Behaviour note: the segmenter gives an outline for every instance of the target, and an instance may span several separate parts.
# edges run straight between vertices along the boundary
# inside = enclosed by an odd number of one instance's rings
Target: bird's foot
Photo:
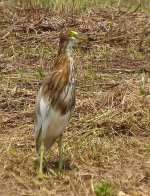
[[[37,178],[41,180],[45,177],[44,176],[43,172],[39,172]]]
[[[49,177],[42,172],[38,172],[38,174],[37,178],[40,180],[47,178]]]

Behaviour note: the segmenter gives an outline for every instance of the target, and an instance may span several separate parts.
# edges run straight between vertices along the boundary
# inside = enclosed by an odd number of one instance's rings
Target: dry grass
[[[55,10],[64,11],[72,11],[79,10],[80,12],[83,11],[87,11],[94,8],[98,9],[113,8],[118,9],[122,11],[128,11],[137,12],[135,11],[149,12],[150,10],[150,1],[148,0],[91,0],[66,0],[25,0],[27,1],[19,0],[7,0],[9,3],[10,4],[14,6],[14,5],[25,6],[34,8],[38,6],[38,7],[45,8],[45,7],[48,8]]]
[[[76,13],[76,17],[72,19],[72,14],[64,12],[58,13],[42,9],[9,8],[5,7],[0,13],[0,88],[1,95],[0,102],[0,110],[1,114],[0,125],[0,184],[1,186],[0,195],[90,195],[94,195],[94,190],[102,196],[102,189],[105,189],[105,196],[121,194],[120,190],[129,195],[135,196],[140,195],[149,195],[150,189],[150,96],[150,75],[149,50],[150,39],[149,34],[150,30],[148,25],[149,15],[138,13],[126,13],[113,10],[109,11],[90,11],[86,13]],[[53,162],[57,157],[58,150],[55,144],[49,155],[47,155],[48,165],[47,169],[48,179],[39,182],[36,177],[37,165],[34,142],[33,123],[33,113],[36,93],[43,79],[50,70],[56,55],[56,50],[58,42],[58,34],[61,29],[66,27],[89,33],[96,39],[95,41],[75,48],[76,82],[76,91],[77,103],[75,113],[67,130],[64,135],[64,157],[66,161],[66,169],[63,173],[59,174]]]

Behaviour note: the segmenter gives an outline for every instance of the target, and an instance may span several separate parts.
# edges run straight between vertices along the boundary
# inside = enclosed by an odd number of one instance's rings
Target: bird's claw
[[[45,178],[47,178],[49,177],[42,172],[39,172],[37,177],[40,181],[41,180]]]

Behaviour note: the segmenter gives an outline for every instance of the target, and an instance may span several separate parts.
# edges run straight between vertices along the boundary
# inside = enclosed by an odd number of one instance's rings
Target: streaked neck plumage
[[[72,48],[74,44],[74,40],[72,39],[68,39],[67,41],[61,42],[60,40],[59,46],[57,58],[54,66],[56,67],[54,68],[59,68],[66,67],[66,64],[67,66],[69,62],[69,65],[72,60],[71,54],[72,52]]]

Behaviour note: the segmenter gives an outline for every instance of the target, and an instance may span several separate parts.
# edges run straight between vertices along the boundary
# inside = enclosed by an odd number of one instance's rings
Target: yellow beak
[[[70,37],[74,37],[76,39],[83,41],[88,41],[89,37],[88,39],[88,36],[82,33],[81,33],[74,31],[70,31],[69,34]]]
[[[82,33],[78,33],[75,37],[77,39],[83,41],[88,41],[88,36]]]

